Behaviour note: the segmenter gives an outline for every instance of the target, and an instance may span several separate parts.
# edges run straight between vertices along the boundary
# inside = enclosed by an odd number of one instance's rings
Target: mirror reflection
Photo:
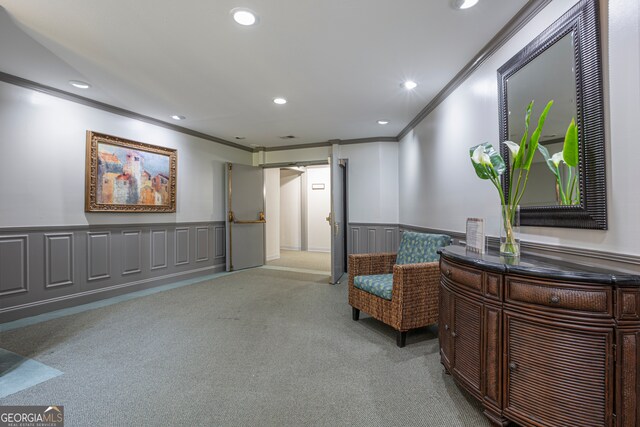
[[[536,154],[531,168],[527,189],[520,203],[522,207],[533,206],[580,205],[579,183],[577,129],[574,134],[575,142],[570,136],[565,147],[565,137],[571,122],[577,118],[576,103],[576,83],[573,41],[573,33],[569,33],[507,79],[506,83],[507,103],[507,139],[519,143],[524,131],[524,116],[528,105],[531,100],[535,101],[531,122],[531,126],[535,126],[544,107],[549,100],[554,100],[554,104],[547,118],[540,141],[541,149]],[[540,153],[546,149],[547,153]]]

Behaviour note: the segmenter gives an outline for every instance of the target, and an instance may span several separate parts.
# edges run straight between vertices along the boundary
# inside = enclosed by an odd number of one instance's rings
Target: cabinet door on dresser
[[[482,303],[456,294],[453,301],[453,322],[451,335],[452,339],[453,353],[453,370],[456,377],[463,381],[471,393],[475,394],[478,398],[482,399],[481,377],[482,345]]]
[[[523,315],[504,310],[505,365],[504,370],[504,415],[522,426],[568,426],[577,427],[614,426],[613,409],[613,357],[614,328],[581,326],[539,319],[533,316]]]
[[[453,295],[450,289],[441,284],[440,288],[439,303],[439,332],[438,330],[440,348],[441,360],[446,369],[450,372],[452,359],[452,342],[451,333],[452,321],[451,316],[453,308]]]

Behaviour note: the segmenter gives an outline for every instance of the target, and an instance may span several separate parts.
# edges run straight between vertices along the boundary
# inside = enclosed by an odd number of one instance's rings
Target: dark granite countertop
[[[618,272],[605,268],[538,256],[528,255],[523,255],[518,258],[501,257],[497,251],[490,251],[482,255],[468,251],[464,246],[453,245],[438,250],[443,258],[489,271],[506,274],[514,274],[544,278],[582,282],[609,284],[616,284],[620,286],[640,286],[640,275]]]

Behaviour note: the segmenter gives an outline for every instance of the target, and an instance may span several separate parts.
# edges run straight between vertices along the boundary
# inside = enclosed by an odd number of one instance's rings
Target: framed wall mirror
[[[524,131],[525,113],[529,102],[534,101],[530,127],[535,128],[542,110],[549,100],[555,100],[549,113],[540,140],[540,145],[547,149],[549,156],[562,152],[567,129],[572,120],[576,122],[578,137],[578,162],[572,167],[561,161],[555,175],[542,153],[538,152],[531,167],[527,189],[521,201],[521,225],[598,229],[607,229],[604,114],[598,0],[582,0],[513,57],[498,70],[500,121],[500,141],[511,140],[519,143]],[[507,170],[501,182],[506,195],[509,191]],[[501,143],[501,154],[509,163],[509,149]]]

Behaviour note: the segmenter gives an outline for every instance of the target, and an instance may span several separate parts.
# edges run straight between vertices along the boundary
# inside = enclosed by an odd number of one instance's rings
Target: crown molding
[[[530,0],[480,51],[479,51],[413,119],[395,138],[399,141],[412,130],[441,103],[480,66],[530,21],[534,17],[553,0]]]
[[[38,91],[53,96],[154,125],[252,153],[263,151],[264,152],[324,147],[329,147],[334,143],[344,145],[377,142],[398,142],[412,130],[442,102],[481,65],[525,25],[553,0],[530,0],[444,87],[410,122],[396,137],[371,137],[341,140],[332,140],[321,142],[283,146],[253,148],[242,145],[217,137],[173,124],[101,102],[25,79],[6,73],[0,72],[0,81]]]
[[[383,136],[379,137],[372,137],[342,140],[338,139],[333,139],[329,141],[305,144],[300,144],[285,146],[254,148],[254,152],[258,152],[263,151],[267,152],[274,151],[282,151],[287,150],[307,148],[330,147],[334,144],[343,145],[357,144],[377,142],[396,142],[400,141],[396,137]]]
[[[0,72],[0,81],[40,92],[49,95],[108,112],[168,129],[185,134],[249,152],[253,152],[252,148],[238,144],[210,135],[187,128],[179,126],[157,119],[128,110],[78,95],[6,73]]]

